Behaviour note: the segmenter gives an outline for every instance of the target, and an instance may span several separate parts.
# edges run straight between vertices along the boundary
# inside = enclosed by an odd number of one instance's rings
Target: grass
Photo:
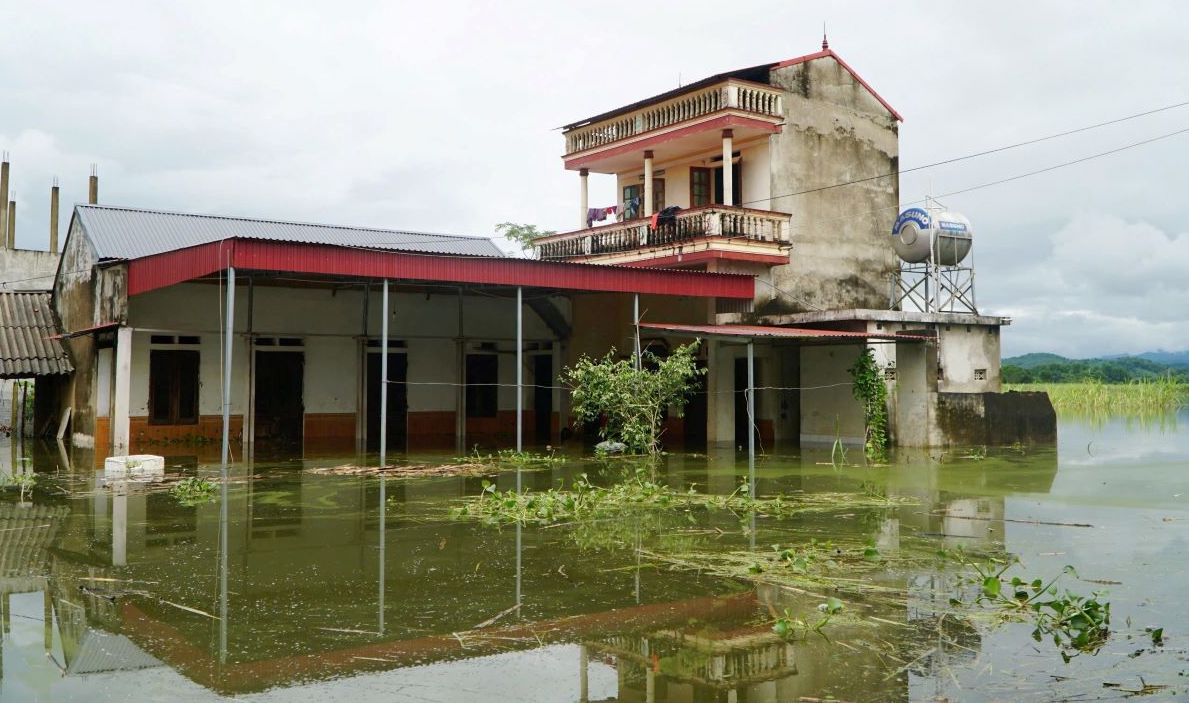
[[[172,486],[170,490],[171,495],[181,504],[187,506],[193,506],[213,501],[217,490],[217,484],[209,479],[198,477],[190,477],[181,480]]]
[[[1060,414],[1091,416],[1121,415],[1126,416],[1150,416],[1171,412],[1189,404],[1189,384],[1170,378],[1151,379],[1123,384],[1106,384],[1098,381],[1088,380],[1080,383],[1018,384],[1006,386],[1007,391],[1039,391],[1047,393],[1056,411]]]

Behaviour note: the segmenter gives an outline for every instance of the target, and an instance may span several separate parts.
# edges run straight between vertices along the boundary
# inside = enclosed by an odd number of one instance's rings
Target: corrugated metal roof
[[[851,331],[748,325],[697,325],[641,322],[640,327],[653,330],[686,336],[693,336],[746,339],[765,338],[798,339],[850,339],[859,340],[868,338],[913,341],[927,341],[933,338],[921,335],[904,335]]]
[[[16,378],[69,373],[74,369],[59,340],[51,338],[57,331],[51,305],[51,292],[0,292],[0,378]]]
[[[445,254],[502,257],[503,253],[490,238],[356,227],[351,227],[160,211],[96,205],[76,205],[75,212],[101,259],[134,259],[237,237],[266,240]]]
[[[106,672],[127,671],[164,666],[163,662],[150,654],[124,635],[110,633],[95,629],[88,629],[77,651],[67,662],[67,674],[76,675]]]

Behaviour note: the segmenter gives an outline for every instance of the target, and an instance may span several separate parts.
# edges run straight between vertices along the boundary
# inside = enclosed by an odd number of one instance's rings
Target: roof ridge
[[[74,206],[78,209],[101,209],[159,215],[167,215],[217,220],[222,220],[322,228],[340,230],[349,230],[435,237],[457,240],[475,239],[494,240],[494,238],[480,235],[448,234],[363,226],[343,225],[252,217],[166,210],[129,206],[121,206],[102,204],[85,204],[81,203]]]

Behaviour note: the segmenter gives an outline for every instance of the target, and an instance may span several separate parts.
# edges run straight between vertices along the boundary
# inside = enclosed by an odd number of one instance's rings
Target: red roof
[[[427,254],[327,245],[234,238],[130,260],[128,264],[128,295],[135,295],[209,275],[232,266],[238,269],[392,280],[514,286],[593,292],[618,292],[748,300],[754,298],[754,280],[752,276],[663,269],[642,269],[603,265],[543,261],[526,259]]]
[[[811,339],[865,339],[869,338],[916,341],[926,341],[934,338],[928,336],[878,333],[836,330],[746,325],[697,325],[641,322],[639,327],[684,336],[690,336],[749,339],[756,338]]]

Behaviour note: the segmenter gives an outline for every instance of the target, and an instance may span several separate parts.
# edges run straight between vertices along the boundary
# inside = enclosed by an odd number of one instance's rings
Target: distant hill
[[[1031,369],[1041,365],[1054,364],[1058,364],[1071,361],[1070,359],[1053,353],[1030,353],[1014,357],[1006,358],[1002,360],[1002,365],[1010,365],[1026,369]]]
[[[1004,359],[1002,369],[1003,380],[1007,383],[1047,382],[1051,383],[1076,382],[1093,379],[1108,383],[1120,383],[1171,376],[1189,382],[1189,353],[1151,352],[1142,355],[1087,359],[1072,359],[1049,353],[1033,353]]]

